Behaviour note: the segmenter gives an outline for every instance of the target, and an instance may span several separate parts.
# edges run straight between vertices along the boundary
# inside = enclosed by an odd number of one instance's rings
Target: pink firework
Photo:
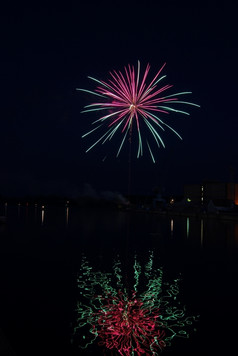
[[[116,156],[118,156],[125,142],[126,138],[132,134],[132,129],[134,122],[137,131],[138,143],[137,157],[143,156],[143,141],[145,140],[153,162],[155,162],[151,147],[147,138],[143,139],[144,134],[143,125],[150,131],[150,136],[159,148],[161,146],[166,147],[159,132],[168,128],[176,134],[181,140],[181,136],[170,126],[161,119],[161,116],[172,112],[188,115],[190,113],[174,108],[178,104],[184,104],[193,105],[199,107],[199,105],[190,102],[178,100],[177,96],[192,93],[190,92],[181,92],[165,96],[165,92],[173,86],[171,85],[157,86],[166,76],[160,76],[165,64],[162,66],[152,80],[148,80],[148,75],[151,67],[148,63],[144,75],[140,76],[140,62],[138,61],[137,72],[134,66],[128,65],[128,67],[124,67],[124,74],[120,71],[113,70],[110,74],[111,78],[106,82],[90,77],[89,78],[99,84],[94,91],[82,89],[77,89],[97,96],[101,100],[86,106],[84,112],[100,112],[105,111],[105,113],[92,123],[98,125],[81,137],[85,137],[106,126],[106,128],[96,141],[88,148],[86,152],[93,148],[97,143],[104,143],[108,140],[111,140],[115,133],[120,132],[123,136]]]

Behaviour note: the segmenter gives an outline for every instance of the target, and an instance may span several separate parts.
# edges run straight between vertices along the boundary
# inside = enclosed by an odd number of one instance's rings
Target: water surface
[[[224,354],[231,355],[236,344],[236,323],[238,315],[237,304],[238,290],[237,286],[238,266],[237,260],[238,242],[238,222],[182,217],[170,217],[149,213],[141,213],[112,210],[82,210],[77,207],[51,206],[16,206],[7,206],[7,224],[0,224],[0,254],[1,300],[0,309],[1,315],[0,324],[2,344],[8,343],[17,355],[42,355],[46,353],[53,355],[117,355],[118,353],[106,352],[96,344],[92,347],[83,351],[70,342],[72,335],[72,325],[75,320],[75,310],[78,297],[77,278],[83,253],[95,270],[108,272],[112,270],[113,259],[118,255],[125,269],[130,277],[136,253],[142,266],[146,262],[149,254],[153,249],[155,265],[163,267],[166,278],[171,279],[181,276],[180,293],[179,297],[191,315],[199,314],[200,318],[194,327],[197,331],[191,330],[189,339],[176,339],[171,347],[164,350],[162,355],[189,355]]]

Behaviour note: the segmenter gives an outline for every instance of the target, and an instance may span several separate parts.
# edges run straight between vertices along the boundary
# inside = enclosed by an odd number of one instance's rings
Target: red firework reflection
[[[152,355],[157,354],[156,351],[161,350],[166,346],[164,340],[165,335],[164,328],[159,316],[159,309],[155,309],[147,308],[145,304],[134,296],[130,299],[119,291],[118,296],[109,296],[105,299],[105,303],[95,316],[97,320],[98,325],[95,325],[95,332],[97,329],[97,335],[103,340],[98,343],[109,349],[117,349],[120,355],[126,356],[135,355]]]
[[[78,285],[80,293],[80,299],[77,304],[77,321],[74,330],[73,338],[81,349],[86,349],[96,342],[105,347],[105,352],[110,351],[123,356],[152,356],[159,355],[165,347],[170,346],[175,337],[183,338],[187,339],[189,336],[188,331],[191,327],[193,322],[197,320],[197,316],[186,316],[185,306],[181,306],[178,299],[179,291],[179,278],[174,279],[172,282],[162,281],[163,273],[162,268],[156,269],[153,265],[153,252],[142,270],[140,263],[135,259],[134,268],[134,281],[133,288],[128,287],[124,287],[121,265],[119,260],[114,261],[113,269],[115,273],[96,272],[91,268],[85,258],[82,259],[80,274],[78,278]],[[146,290],[140,289],[139,280],[142,273],[145,279]]]

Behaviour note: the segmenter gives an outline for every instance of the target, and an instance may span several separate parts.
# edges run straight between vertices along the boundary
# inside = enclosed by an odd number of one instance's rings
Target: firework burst
[[[97,85],[94,91],[78,88],[77,89],[91,94],[97,97],[98,101],[84,107],[83,113],[95,112],[99,112],[103,113],[97,120],[92,123],[95,126],[81,137],[85,137],[98,131],[101,133],[93,144],[88,148],[86,153],[99,143],[103,144],[110,139],[117,133],[121,133],[121,138],[117,153],[118,157],[127,138],[131,137],[133,125],[136,128],[138,140],[137,158],[143,155],[144,142],[145,142],[153,162],[156,162],[152,150],[152,140],[159,147],[166,147],[159,131],[163,131],[167,128],[182,139],[178,132],[160,118],[162,116],[171,113],[176,113],[188,115],[190,113],[178,109],[178,104],[185,105],[190,105],[199,107],[199,105],[186,101],[179,100],[178,96],[189,94],[192,92],[180,92],[168,95],[164,93],[173,86],[168,84],[164,85],[160,85],[166,75],[160,76],[165,64],[159,70],[152,80],[148,80],[150,67],[149,63],[141,76],[140,63],[138,60],[137,71],[133,65],[124,66],[124,73],[114,70],[110,73],[110,77],[107,81],[99,80],[89,76],[88,78],[94,81]],[[149,132],[148,138],[146,132]]]

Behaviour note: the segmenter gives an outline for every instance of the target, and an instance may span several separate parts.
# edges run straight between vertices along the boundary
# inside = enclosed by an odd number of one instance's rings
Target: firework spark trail
[[[109,73],[111,77],[107,82],[90,76],[88,78],[98,84],[94,91],[78,88],[76,89],[96,96],[102,100],[91,104],[84,107],[83,113],[106,111],[105,113],[92,123],[94,124],[99,123],[101,124],[86,133],[81,137],[85,137],[99,130],[104,130],[90,147],[85,151],[88,152],[100,142],[103,144],[107,141],[111,140],[114,135],[120,132],[123,135],[117,153],[118,157],[129,133],[132,129],[133,123],[135,122],[138,140],[137,158],[143,155],[143,143],[144,135],[152,161],[156,162],[152,150],[153,140],[157,147],[165,146],[164,142],[159,132],[160,130],[164,131],[167,128],[177,135],[181,140],[182,138],[178,132],[161,119],[160,115],[175,113],[190,115],[187,112],[170,106],[177,104],[185,105],[200,106],[191,102],[178,100],[177,96],[191,94],[191,92],[180,92],[168,95],[163,94],[173,86],[168,84],[158,88],[158,85],[167,75],[160,76],[165,64],[160,69],[151,81],[147,84],[150,67],[148,63],[141,80],[140,63],[138,60],[137,73],[134,66],[129,65],[124,67],[125,75],[120,71],[115,70]],[[143,127],[151,134],[147,137],[146,132]]]
[[[152,252],[146,265],[143,268],[135,256],[133,271],[134,283],[130,291],[125,288],[123,283],[122,268],[120,260],[114,261],[113,268],[113,273],[94,272],[89,265],[85,257],[82,260],[81,268],[78,280],[78,285],[81,296],[77,306],[77,322],[74,332],[74,336],[80,335],[79,348],[86,348],[97,340],[99,345],[111,349],[117,350],[121,356],[139,355],[158,355],[166,346],[170,346],[174,337],[178,337],[189,338],[188,329],[196,319],[194,316],[186,316],[186,307],[181,307],[178,299],[180,278],[175,279],[171,283],[163,281],[163,268],[157,269],[153,267],[153,254]],[[143,290],[140,282],[142,278],[147,281],[145,290]]]

